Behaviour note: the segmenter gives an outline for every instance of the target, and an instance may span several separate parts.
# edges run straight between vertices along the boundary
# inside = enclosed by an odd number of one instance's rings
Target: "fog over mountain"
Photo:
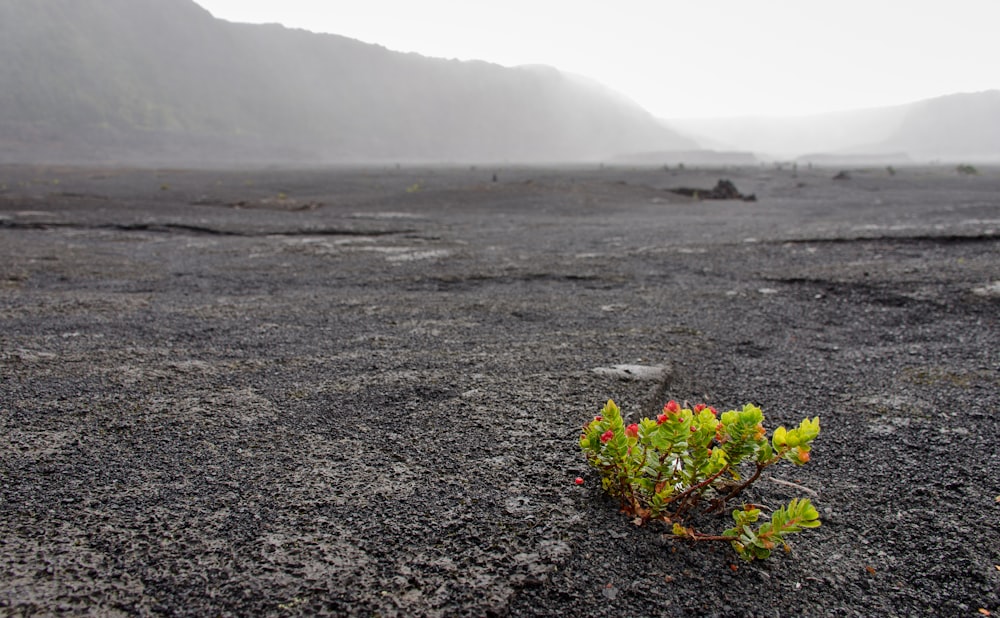
[[[796,117],[761,117],[664,120],[664,124],[695,139],[704,147],[751,151],[765,158],[815,160],[927,162],[936,161],[1000,162],[1000,89],[981,92],[950,95],[903,105]]]
[[[883,141],[876,146],[886,151],[905,151],[915,158],[925,160],[974,161],[1000,162],[1000,90],[991,90],[979,93],[958,94],[921,101],[905,107],[899,126]]]
[[[0,0],[0,161],[19,161],[222,164],[424,161],[433,162],[515,161],[520,162],[592,161],[634,152],[688,150],[698,146],[667,128],[630,100],[586,79],[539,66],[508,68],[488,63],[438,59],[400,53],[340,36],[287,29],[281,26],[238,24],[218,20],[191,0]]]

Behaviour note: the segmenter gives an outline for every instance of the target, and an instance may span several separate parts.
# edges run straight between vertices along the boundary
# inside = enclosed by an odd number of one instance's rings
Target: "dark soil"
[[[964,178],[947,169],[852,170],[850,181],[833,181],[831,170],[469,169],[170,171],[0,167],[0,615],[717,616],[975,616],[1000,609],[1000,170]],[[602,492],[577,447],[580,428],[610,397],[634,420],[672,398],[730,408],[751,401],[763,406],[770,427],[818,415],[823,426],[808,466],[774,468],[754,487],[753,501],[771,507],[802,493],[782,480],[816,491],[823,527],[794,536],[791,553],[744,565],[725,544],[674,542],[662,526],[635,527]],[[712,186],[720,176],[760,201],[696,201],[668,192],[671,186]],[[621,364],[664,368],[622,376],[594,370]]]

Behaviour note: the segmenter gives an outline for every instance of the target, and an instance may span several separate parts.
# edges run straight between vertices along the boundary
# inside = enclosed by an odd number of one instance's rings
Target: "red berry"
[[[608,430],[603,434],[601,435],[600,439],[602,443],[606,443],[614,438],[614,433],[612,430]]]
[[[670,400],[664,407],[665,410],[669,412],[675,413],[680,411],[680,407],[678,403],[674,400]]]
[[[692,425],[690,427],[690,431],[693,432],[697,432],[698,430],[698,428],[696,426]]]
[[[668,416],[665,414],[659,414],[657,418],[657,423],[660,424],[664,423],[668,420]]]
[[[634,423],[626,427],[625,431],[626,437],[637,438],[638,436],[638,425]]]
[[[580,485],[584,484],[584,479],[580,477],[576,477],[574,482],[575,482],[576,485]]]
[[[694,412],[698,413],[707,408],[706,404],[700,403],[696,404],[694,408]]]

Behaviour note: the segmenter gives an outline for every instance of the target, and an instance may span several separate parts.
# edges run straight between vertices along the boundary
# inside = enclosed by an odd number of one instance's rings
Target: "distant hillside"
[[[482,62],[463,62],[403,54],[336,35],[317,34],[270,25],[235,24],[217,20],[191,0],[0,0],[0,161],[88,161],[172,163],[428,161],[588,161],[636,151],[687,149],[698,147],[664,127],[637,105],[602,87],[545,67],[506,68]]]
[[[938,159],[953,161],[991,161],[1000,162],[1000,89],[970,94],[957,94],[921,101],[907,106],[899,128],[878,146],[886,151],[901,151],[909,153],[915,158],[927,160]]]
[[[951,95],[904,105],[795,117],[764,117],[664,120],[665,125],[712,147],[752,151],[767,158],[808,159],[819,161],[897,162],[946,161],[1000,161],[1000,91],[995,90],[978,93]]]
[[[721,149],[744,150],[775,158],[793,158],[802,154],[816,152],[839,152],[878,142],[888,138],[902,122],[902,111],[898,107],[846,111],[826,114],[784,117],[746,117],[667,120],[666,125],[694,138],[701,143]]]
[[[698,149],[686,151],[661,151],[634,153],[613,158],[610,162],[618,164],[660,166],[688,165],[711,166],[757,166],[760,162],[751,152],[739,151],[719,151],[707,149]]]

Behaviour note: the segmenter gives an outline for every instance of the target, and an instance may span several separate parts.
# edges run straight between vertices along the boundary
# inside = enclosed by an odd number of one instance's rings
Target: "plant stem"
[[[715,535],[709,535],[700,533],[695,531],[691,531],[690,536],[691,539],[697,541],[732,541],[738,538],[737,536]]]
[[[729,469],[729,465],[727,464],[716,473],[708,477],[699,483],[690,487],[686,490],[677,496],[675,500],[681,502],[681,506],[677,509],[676,513],[679,517],[691,507],[685,502],[693,493],[702,489],[709,485],[720,476]]]
[[[719,510],[725,506],[726,502],[740,493],[759,478],[763,470],[778,459],[773,459],[764,463],[756,463],[756,470],[749,478],[742,483],[734,487],[722,497],[721,502],[716,506],[712,508],[709,512]]]

